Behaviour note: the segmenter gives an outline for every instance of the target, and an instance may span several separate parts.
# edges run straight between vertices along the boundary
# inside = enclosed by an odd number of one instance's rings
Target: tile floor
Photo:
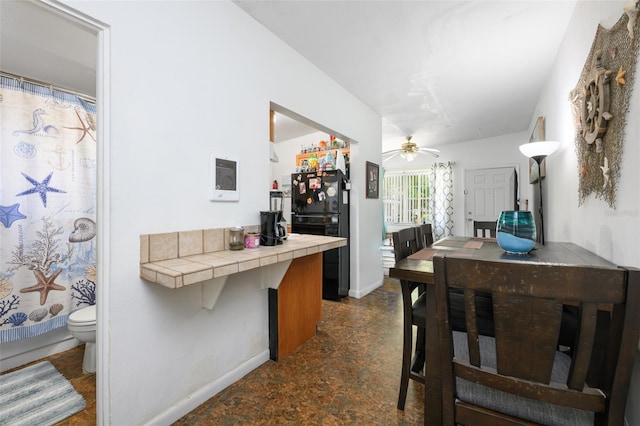
[[[173,426],[204,425],[415,425],[423,423],[423,385],[410,381],[405,411],[396,410],[400,374],[402,334],[401,298],[398,281],[386,278],[383,286],[361,299],[347,298],[340,302],[323,301],[323,319],[318,325],[317,335],[294,352],[278,362],[269,361],[176,422]],[[81,371],[82,346],[49,358],[54,364],[74,385],[87,401],[87,409],[59,424],[66,426],[95,424],[95,375],[83,375]]]

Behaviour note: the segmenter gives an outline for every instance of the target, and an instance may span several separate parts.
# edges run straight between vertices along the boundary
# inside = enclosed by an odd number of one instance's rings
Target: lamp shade
[[[555,152],[559,147],[561,143],[554,141],[542,141],[538,142],[533,142],[520,145],[519,148],[522,154],[529,158],[540,157],[545,157]]]

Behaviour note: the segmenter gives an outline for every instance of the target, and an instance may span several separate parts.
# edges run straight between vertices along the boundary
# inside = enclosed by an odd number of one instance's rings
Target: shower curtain
[[[96,133],[95,104],[80,96],[0,74],[0,343],[30,338],[66,325],[68,315],[75,310],[95,303],[96,249]]]

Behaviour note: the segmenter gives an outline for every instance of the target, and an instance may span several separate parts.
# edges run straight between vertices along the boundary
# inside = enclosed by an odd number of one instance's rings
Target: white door
[[[517,179],[516,170],[512,167],[501,168],[469,170],[465,170],[465,216],[466,222],[465,231],[467,236],[473,236],[473,221],[497,221],[501,211],[506,210],[513,210],[515,202]]]

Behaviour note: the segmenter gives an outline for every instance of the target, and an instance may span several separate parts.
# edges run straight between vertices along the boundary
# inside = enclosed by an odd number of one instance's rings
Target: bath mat
[[[51,425],[68,417],[84,409],[86,405],[84,398],[77,393],[69,381],[47,360],[4,375],[0,375],[0,425]]]

